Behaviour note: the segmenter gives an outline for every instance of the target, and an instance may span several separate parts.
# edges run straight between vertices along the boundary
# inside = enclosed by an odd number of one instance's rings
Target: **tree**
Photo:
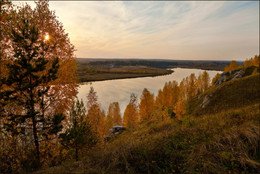
[[[26,6],[18,12],[19,22],[12,30],[10,37],[12,39],[13,57],[10,63],[7,64],[8,68],[8,77],[1,77],[0,84],[5,87],[0,89],[0,101],[4,107],[11,103],[21,107],[22,111],[14,113],[6,113],[4,116],[8,118],[7,128],[19,128],[18,134],[21,128],[26,129],[31,129],[33,134],[34,143],[36,151],[36,157],[38,162],[40,161],[39,140],[39,132],[46,128],[50,124],[50,118],[45,118],[39,109],[42,98],[44,96],[51,98],[53,96],[48,93],[51,87],[47,85],[45,89],[41,88],[41,84],[47,84],[56,80],[59,66],[59,60],[57,57],[52,61],[47,60],[43,56],[43,50],[41,46],[44,44],[37,25],[33,21],[35,16],[28,16],[27,11],[30,11],[30,7]],[[55,119],[51,119],[54,124],[58,120],[62,121],[62,116],[59,114],[54,114]],[[47,63],[52,66],[47,67]]]
[[[97,93],[95,92],[93,87],[90,87],[90,90],[87,96],[87,107],[88,109],[95,105],[98,105],[98,100]]]
[[[104,135],[107,135],[109,131],[109,129],[111,129],[113,125],[113,119],[108,113],[106,117],[105,116],[105,120],[104,123],[105,121],[104,129],[104,133],[105,131]]]
[[[124,115],[124,124],[127,128],[132,129],[134,129],[137,125],[139,120],[138,119],[138,112],[137,103],[137,99],[136,95],[132,94],[131,93],[130,100],[130,101],[125,110]]]
[[[10,46],[7,41],[10,40],[9,33],[11,33],[12,26],[10,21],[11,21],[13,14],[13,6],[11,2],[9,1],[3,1],[1,0],[0,3],[0,41],[0,77],[2,73],[4,73],[3,69],[4,67],[3,65],[5,64],[4,60],[6,60],[7,56],[6,49],[10,48]]]
[[[187,88],[188,92],[187,97],[188,95],[188,100],[189,100],[195,96],[196,94],[196,87],[197,89],[196,85],[196,81],[197,81],[196,77],[194,73],[192,73],[188,78],[188,82],[187,86],[188,84]]]
[[[186,110],[187,96],[185,88],[186,90],[186,79],[183,79],[180,84],[179,87],[179,91],[178,100],[175,106],[175,112],[178,119],[180,119],[182,118],[180,117],[186,113]]]
[[[103,139],[104,135],[106,135],[107,131],[106,133],[106,124],[105,126],[106,122],[106,115],[104,110],[102,110],[101,113],[100,123],[98,129],[98,134],[99,134],[101,139]]]
[[[120,109],[119,104],[118,102],[114,102],[109,105],[108,114],[112,119],[113,121],[113,125],[121,125],[122,123],[122,119]]]
[[[230,65],[228,67],[228,64],[225,68],[224,72],[232,71],[238,69],[242,67],[238,66],[237,62],[235,61],[231,61]]]
[[[57,78],[49,84],[42,84],[42,89],[49,85],[53,94],[52,98],[46,97],[47,100],[43,100],[45,107],[41,110],[47,114],[63,113],[65,116],[72,102],[72,98],[76,96],[77,92],[77,80],[76,73],[77,63],[74,57],[74,46],[70,42],[68,35],[64,30],[62,25],[57,19],[54,12],[49,9],[49,5],[47,1],[37,1],[35,10],[30,7],[27,3],[25,6],[14,8],[11,6],[7,9],[8,4],[3,6],[7,8],[1,8],[1,17],[4,16],[3,25],[1,21],[1,34],[5,37],[1,38],[1,58],[3,58],[5,63],[0,63],[0,76],[8,76],[8,75],[5,70],[6,69],[4,65],[8,62],[12,61],[13,50],[12,47],[11,30],[14,28],[18,28],[23,19],[21,16],[26,16],[26,20],[28,20],[31,25],[37,26],[39,37],[43,40],[45,35],[49,34],[49,40],[44,43],[40,48],[45,51],[41,53],[48,61],[46,65],[47,69],[52,67],[52,63],[54,62],[57,57],[59,57],[59,68],[57,74]],[[42,74],[47,74],[47,71],[43,71]],[[2,14],[2,9],[6,9],[3,11],[3,15]],[[3,73],[1,74],[1,68]],[[47,93],[44,95],[48,95]]]
[[[93,131],[98,132],[100,132],[100,127],[101,127],[104,120],[104,118],[101,112],[101,109],[99,103],[98,105],[98,100],[96,92],[95,92],[93,87],[91,87],[89,92],[87,96],[87,116],[89,120],[91,125],[92,125]],[[101,138],[101,135],[100,136]]]
[[[202,75],[202,79],[201,77],[202,83],[202,91],[204,92],[209,88],[210,80],[209,73],[208,75],[207,71],[204,71]]]
[[[246,68],[251,66],[255,66],[259,67],[260,63],[260,55],[255,55],[255,56],[249,59],[246,59],[244,62],[244,67]]]
[[[77,93],[77,83],[76,72],[77,64],[74,58],[74,48],[69,39],[68,34],[66,34],[61,23],[57,19],[54,12],[49,10],[48,2],[44,1],[38,1],[34,10],[29,5],[13,8],[12,3],[5,1],[0,1],[0,18],[1,16],[0,30],[0,94],[9,94],[11,98],[7,100],[0,97],[0,112],[1,118],[0,123],[1,131],[5,132],[2,137],[4,141],[8,139],[9,133],[12,132],[10,136],[13,141],[19,142],[19,146],[24,148],[31,149],[31,143],[33,138],[35,146],[38,137],[38,146],[40,146],[40,153],[43,149],[42,142],[46,143],[46,139],[50,143],[55,134],[62,128],[61,121],[68,112],[72,99]],[[29,70],[30,66],[25,68],[33,73],[32,83],[36,84],[35,79],[38,80],[39,85],[32,89],[34,96],[33,97],[35,104],[35,112],[37,137],[34,138],[33,124],[30,116],[26,115],[29,109],[25,107],[28,103],[30,96],[25,88],[28,83],[20,84],[14,81],[11,87],[7,84],[9,77],[13,76],[9,65],[18,65],[18,62],[22,60],[23,55],[35,54],[30,62],[33,68]],[[18,76],[24,78],[19,80],[23,81],[30,79],[23,76],[25,74],[24,67],[19,66],[19,70],[16,71]],[[27,24],[29,31],[34,27],[38,34],[20,30]],[[19,91],[9,93],[7,92],[20,87],[23,87],[23,92]],[[47,79],[53,75],[49,73],[52,68],[56,78],[49,80]],[[47,33],[50,37],[49,41],[44,41],[44,37]],[[38,68],[40,64],[44,65],[42,70]],[[14,31],[16,34],[19,38],[14,39]],[[37,154],[39,153],[39,148],[35,147]],[[21,50],[19,54],[17,51],[19,46]],[[57,73],[53,70],[57,67]],[[33,156],[38,158],[38,154]],[[36,41],[32,41],[34,37]],[[17,48],[13,48],[15,44]],[[12,83],[11,79],[8,83]],[[41,160],[33,160],[38,162]],[[25,66],[26,62],[23,62]],[[26,98],[23,96],[29,96]]]
[[[220,74],[218,72],[212,80],[211,85],[212,86],[214,86],[217,81],[219,80],[220,76]]]
[[[175,113],[174,109],[178,100],[179,90],[178,83],[175,81],[171,81],[173,82],[166,82],[164,86],[163,90],[159,90],[156,98],[155,105],[155,115],[156,115],[158,119],[164,120],[169,118],[174,117]]]
[[[140,116],[140,121],[145,121],[151,119],[153,114],[154,108],[154,95],[149,92],[145,87],[140,98],[139,110]]]
[[[43,36],[44,35],[48,34],[50,38],[48,44],[50,45],[48,51],[45,52],[45,56],[52,61],[58,56],[60,61],[59,63],[60,67],[57,74],[57,79],[53,82],[52,91],[56,94],[50,102],[48,102],[50,109],[47,108],[49,113],[52,109],[53,112],[67,114],[73,101],[73,99],[77,94],[77,86],[78,88],[76,72],[77,68],[77,63],[74,57],[74,53],[75,49],[71,43],[67,33],[65,33],[62,23],[58,21],[54,11],[49,10],[49,5],[47,1],[36,1],[36,7],[33,12],[37,20],[35,20],[37,26],[41,29],[40,32]],[[51,66],[49,63],[47,66]]]
[[[96,132],[93,132],[91,125],[87,117],[86,116],[86,111],[82,99],[81,102],[77,99],[77,101],[73,103],[70,113],[69,127],[64,134],[60,134],[61,142],[61,144],[68,149],[71,148],[75,150],[75,158],[77,162],[78,160],[78,156],[79,150],[83,148],[84,147],[90,148],[94,146],[97,142],[97,137]]]

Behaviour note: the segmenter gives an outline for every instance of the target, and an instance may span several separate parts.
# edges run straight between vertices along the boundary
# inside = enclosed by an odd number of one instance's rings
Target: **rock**
[[[118,134],[120,132],[124,131],[126,128],[124,126],[116,125],[118,126],[113,126],[112,129],[109,130],[110,133],[114,134]]]
[[[242,69],[239,71],[235,72],[231,80],[232,80],[243,77],[245,75],[245,71]]]
[[[211,94],[207,96],[206,95],[203,101],[200,106],[201,108],[205,108],[205,106],[210,102],[210,98],[214,95]]]
[[[125,130],[127,129],[123,126],[117,125],[118,126],[113,126],[112,129],[109,130],[110,134],[107,136],[103,137],[104,141],[106,142],[110,140],[113,136],[118,135],[124,131]]]
[[[240,78],[245,76],[245,72],[244,69],[240,69],[236,70],[227,72],[223,72],[220,76],[220,78],[216,81],[214,85],[215,87],[225,82],[239,78]]]
[[[220,78],[215,82],[214,86],[217,86],[225,82],[226,80],[227,82],[227,79],[230,74],[229,72],[223,72],[220,76]]]

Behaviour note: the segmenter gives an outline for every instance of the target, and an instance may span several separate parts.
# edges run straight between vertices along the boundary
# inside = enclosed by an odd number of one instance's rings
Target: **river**
[[[141,95],[144,88],[146,88],[156,96],[158,92],[158,90],[163,88],[163,87],[166,82],[175,80],[179,83],[186,77],[193,73],[197,76],[204,71],[203,70],[197,69],[175,68],[172,74],[160,76],[152,77],[145,77],[125,79],[120,79],[101,81],[80,84],[78,92],[78,98],[83,100],[86,104],[86,97],[89,92],[91,85],[97,93],[99,103],[100,103],[102,108],[107,112],[110,103],[115,102],[119,102],[120,107],[121,111],[121,114],[123,114],[126,107],[129,102],[130,94],[133,93],[137,95],[139,100]],[[221,73],[221,71],[214,71],[210,70],[212,71],[207,71],[211,79],[210,82],[217,73]]]

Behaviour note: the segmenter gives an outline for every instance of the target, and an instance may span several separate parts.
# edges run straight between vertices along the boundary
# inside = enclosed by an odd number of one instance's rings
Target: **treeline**
[[[96,93],[92,87],[91,87],[87,97],[87,105],[88,111],[86,116],[90,121],[93,126],[98,133],[101,138],[107,134],[109,129],[113,126],[118,125],[123,125],[130,129],[134,129],[140,123],[150,120],[154,119],[161,120],[166,120],[172,118],[179,118],[187,112],[189,105],[189,100],[203,93],[211,86],[209,74],[205,70],[202,74],[201,72],[197,78],[194,73],[183,79],[179,84],[175,81],[165,83],[164,88],[159,90],[157,96],[154,96],[148,89],[144,89],[140,98],[140,103],[138,103],[138,99],[135,94],[131,94],[129,102],[122,117],[121,114],[118,102],[114,102],[109,105],[108,114],[101,110],[100,104],[98,104],[97,97]]]
[[[78,58],[77,60],[79,64],[79,67],[87,65],[89,66],[98,67],[108,67],[112,65],[115,67],[126,66],[146,66],[158,68],[174,68],[178,67],[183,68],[193,68],[207,70],[218,70],[223,71],[226,65],[230,64],[230,61],[205,61],[179,60],[141,60],[143,59],[137,60],[132,59],[122,60],[123,59],[115,60],[117,59],[109,60],[111,59],[105,60],[100,60],[96,59],[89,61],[88,59]],[[240,65],[243,63],[239,62],[237,63]]]
[[[224,71],[224,72],[233,71],[239,69],[246,68],[252,66],[254,66],[259,67],[260,63],[260,55],[255,55],[255,56],[248,59],[248,58],[246,59],[242,65],[240,65],[235,61],[231,61],[230,65],[226,65]]]

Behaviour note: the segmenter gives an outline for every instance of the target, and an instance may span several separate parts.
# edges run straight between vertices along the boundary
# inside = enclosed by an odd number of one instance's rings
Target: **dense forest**
[[[74,48],[54,12],[49,9],[48,2],[42,1],[36,2],[36,8],[32,9],[29,5],[15,8],[10,2],[1,1],[1,26],[0,37],[1,41],[0,60],[0,173],[150,173],[259,173],[259,106],[260,102],[259,79],[259,55],[248,59],[241,64],[237,62],[205,64],[199,61],[186,63],[182,61],[177,66],[198,68],[203,66],[216,69],[225,65],[224,73],[218,74],[211,80],[206,70],[198,76],[192,74],[180,82],[172,81],[165,83],[163,89],[159,89],[157,97],[145,88],[139,98],[133,93],[122,116],[118,102],[111,102],[107,113],[102,109],[94,88],[91,88],[86,97],[87,101],[86,105],[76,97],[78,85],[77,72],[77,62],[74,57]],[[126,63],[131,66],[140,65],[155,67],[168,67],[169,63],[148,61],[120,61],[119,65]],[[121,134],[113,135],[108,132],[112,127],[120,125],[126,128]],[[99,61],[100,66],[106,65]]]

